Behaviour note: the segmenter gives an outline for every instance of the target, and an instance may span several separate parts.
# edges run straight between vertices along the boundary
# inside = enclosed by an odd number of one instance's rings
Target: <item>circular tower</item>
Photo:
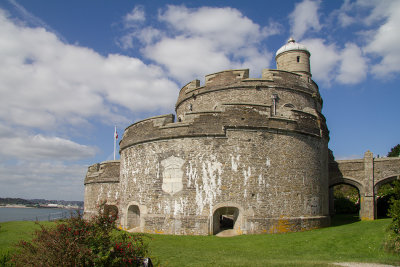
[[[308,78],[311,77],[310,64],[310,53],[304,45],[295,42],[294,38],[290,38],[287,43],[283,46],[276,52],[276,56],[275,58],[278,70],[283,70],[292,72],[297,73]]]
[[[207,75],[203,86],[198,79],[188,83],[180,91],[176,105],[177,120],[170,114],[149,118],[135,123],[126,128],[120,144],[120,174],[117,193],[110,193],[106,201],[117,206],[122,227],[135,231],[152,233],[205,235],[228,231],[232,234],[270,233],[307,230],[329,225],[328,188],[328,146],[329,134],[324,117],[321,112],[322,102],[317,85],[310,79],[309,54],[306,48],[291,40],[277,52],[278,70],[264,69],[261,78],[249,78],[249,69],[223,71]],[[101,195],[95,195],[84,199],[101,201]]]

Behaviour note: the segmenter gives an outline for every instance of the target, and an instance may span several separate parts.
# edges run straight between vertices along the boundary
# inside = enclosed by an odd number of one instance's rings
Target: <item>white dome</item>
[[[300,50],[307,51],[309,53],[308,49],[303,45],[299,43],[296,43],[294,39],[292,38],[290,38],[287,43],[288,44],[283,45],[276,53],[276,57],[277,56],[282,53],[287,51],[296,50]]]

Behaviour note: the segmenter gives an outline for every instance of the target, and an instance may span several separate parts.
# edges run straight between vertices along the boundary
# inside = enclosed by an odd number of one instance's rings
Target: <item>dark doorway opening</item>
[[[239,209],[235,207],[221,207],[216,210],[213,215],[213,234],[217,234],[222,231],[231,229],[235,229],[235,225],[238,217],[239,215]]]

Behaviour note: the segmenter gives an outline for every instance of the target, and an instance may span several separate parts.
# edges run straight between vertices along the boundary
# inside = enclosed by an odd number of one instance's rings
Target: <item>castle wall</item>
[[[84,204],[84,214],[85,218],[89,218],[93,215],[97,214],[100,205],[104,204],[108,205],[112,205],[118,207],[119,191],[120,169],[120,163],[117,159],[116,161],[108,161],[91,165],[88,169],[84,184],[85,184]]]
[[[219,207],[230,206],[239,208],[240,219],[235,226],[236,231],[246,233],[280,232],[309,229],[327,224],[328,207],[327,180],[326,143],[321,142],[319,138],[290,133],[278,135],[275,131],[228,130],[226,138],[185,138],[145,143],[130,147],[121,151],[121,193],[120,206],[122,211],[126,211],[130,203],[134,203],[146,211],[146,215],[141,212],[143,222],[140,230],[146,232],[176,234],[212,234],[213,212]],[[122,220],[127,224],[127,214],[122,214]]]
[[[153,117],[137,122],[126,128],[120,144],[120,162],[108,162],[90,167],[85,181],[85,213],[94,213],[96,206],[105,201],[107,205],[115,205],[119,212],[121,226],[132,231],[155,233],[207,235],[216,233],[227,228],[238,234],[247,233],[270,233],[305,230],[329,225],[328,188],[328,155],[327,146],[329,134],[324,117],[321,113],[322,101],[315,83],[311,80],[303,79],[301,75],[283,70],[264,70],[261,79],[249,79],[249,70],[240,70],[230,70],[207,75],[203,87],[198,80],[190,82],[181,89],[176,106],[177,122],[172,114]]]

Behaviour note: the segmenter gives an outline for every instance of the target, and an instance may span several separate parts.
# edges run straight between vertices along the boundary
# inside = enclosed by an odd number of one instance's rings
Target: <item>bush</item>
[[[334,204],[335,214],[354,214],[359,212],[359,206],[358,202],[357,204],[345,197],[340,197],[336,199],[334,199]]]
[[[385,248],[389,251],[400,254],[400,181],[396,181],[392,184],[394,185],[393,190],[393,195],[390,201],[389,214],[390,217],[392,217],[392,221],[389,226],[388,228],[389,232],[389,236],[386,241],[385,244]]]
[[[145,235],[139,234],[133,235],[117,229],[115,224],[116,216],[111,216],[100,211],[99,215],[89,220],[84,220],[79,213],[69,219],[63,221],[57,222],[56,226],[50,227],[46,227],[40,224],[41,229],[35,232],[33,240],[29,242],[21,240],[17,246],[17,251],[13,256],[11,260],[17,266],[136,266],[140,265],[143,258],[147,256],[148,252],[148,247],[144,240]]]

